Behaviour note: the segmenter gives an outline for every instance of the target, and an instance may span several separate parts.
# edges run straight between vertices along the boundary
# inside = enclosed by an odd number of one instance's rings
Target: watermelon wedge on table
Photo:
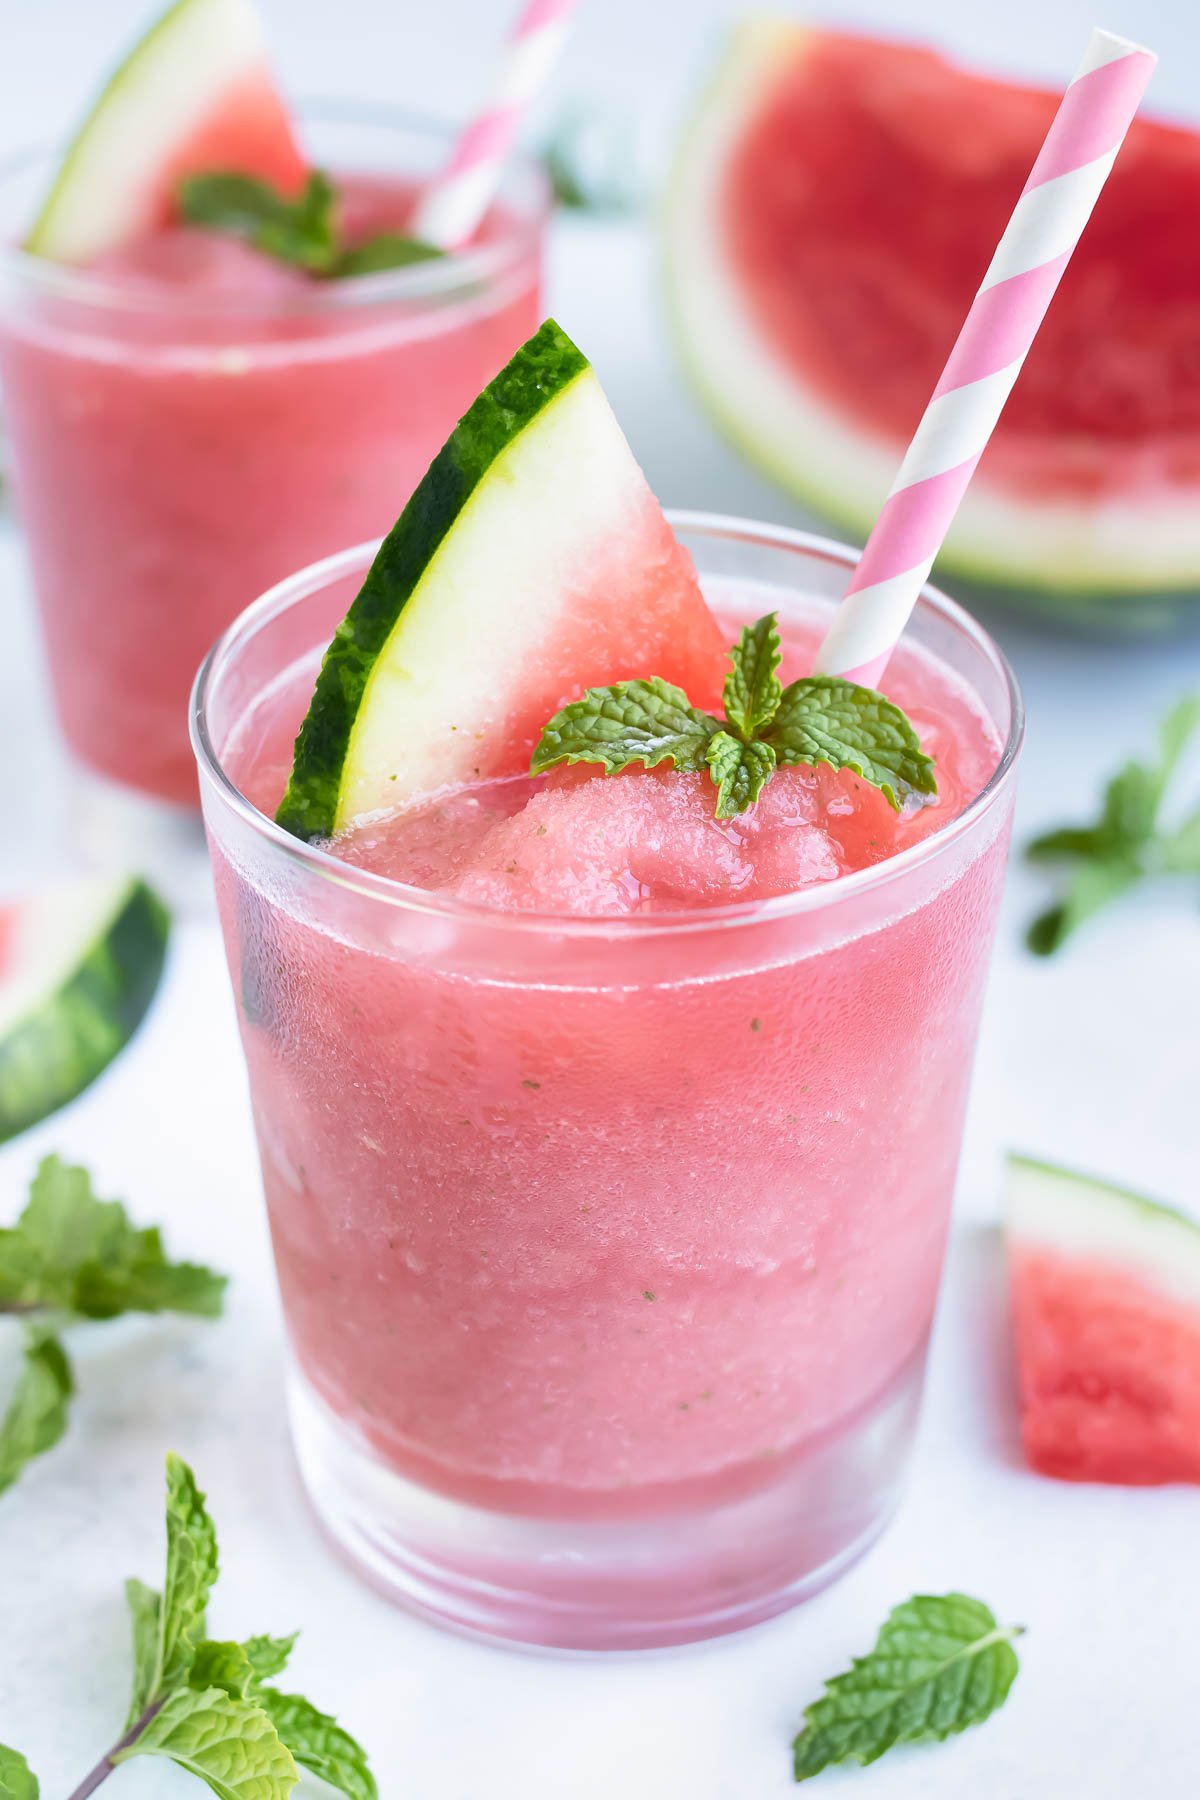
[[[1059,96],[957,67],[929,49],[805,27],[791,19],[753,18],[737,28],[681,142],[663,218],[670,303],[685,368],[716,420],[748,457],[811,506],[863,536],[875,518],[1028,173]],[[937,566],[1008,586],[1077,596],[1058,610],[1137,618],[1126,595],[1200,585],[1200,134],[1144,118],[1135,122],[952,528]],[[1140,608],[1148,622],[1169,617],[1167,606]]]
[[[1006,1231],[1024,1449],[1032,1468],[1061,1479],[1139,1485],[1200,1481],[1200,1221],[1098,1180],[1016,1156],[1009,1163]]]
[[[52,260],[82,265],[170,220],[178,183],[191,173],[233,171],[267,180],[288,194],[301,190],[308,172],[269,69],[264,28],[250,0],[177,0],[132,50],[108,82],[68,148],[54,184],[27,240],[29,250]]]
[[[137,1030],[155,995],[164,966],[169,929],[169,915],[155,894],[138,878],[97,876],[58,882],[0,906],[0,1143],[34,1124],[76,1097],[109,1065]]]

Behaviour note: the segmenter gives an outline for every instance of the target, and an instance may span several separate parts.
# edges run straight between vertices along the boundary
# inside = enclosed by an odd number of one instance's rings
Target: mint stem
[[[114,1759],[118,1753],[127,1748],[137,1739],[162,1706],[163,1702],[160,1698],[152,1704],[134,1724],[96,1765],[70,1795],[67,1800],[87,1800],[116,1768]]]

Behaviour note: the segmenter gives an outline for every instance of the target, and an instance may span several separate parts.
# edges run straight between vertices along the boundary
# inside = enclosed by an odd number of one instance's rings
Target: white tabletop
[[[695,1650],[594,1661],[525,1656],[455,1639],[392,1609],[345,1572],[320,1540],[298,1490],[282,1420],[278,1318],[234,1022],[215,927],[200,919],[177,930],[164,992],[132,1049],[84,1099],[0,1153],[0,1219],[15,1213],[36,1158],[52,1148],[83,1162],[144,1221],[164,1221],[171,1251],[211,1261],[235,1276],[223,1322],[129,1321],[73,1334],[80,1388],[68,1437],[0,1501],[0,1740],[19,1745],[42,1776],[44,1800],[60,1800],[118,1732],[129,1687],[123,1577],[158,1580],[161,1564],[161,1459],[170,1446],[193,1462],[220,1527],[224,1573],[210,1621],[220,1636],[304,1628],[289,1680],[342,1717],[367,1745],[388,1800],[765,1800],[790,1793],[788,1741],[823,1680],[868,1647],[889,1606],[917,1591],[966,1590],[1027,1627],[1020,1678],[1001,1716],[949,1745],[891,1755],[871,1770],[823,1776],[827,1788],[895,1797],[1056,1800],[1194,1796],[1200,1744],[1195,1678],[1198,1492],[1068,1486],[1028,1474],[1018,1457],[998,1218],[1001,1152],[1010,1145],[1085,1165],[1197,1209],[1196,1019],[1200,1014],[1200,922],[1187,887],[1134,897],[1047,965],[1023,952],[1020,927],[1046,889],[1015,865],[1000,930],[928,1397],[908,1501],[892,1530],[842,1582],[789,1618]],[[681,388],[667,353],[646,243],[636,227],[565,222],[556,245],[550,301],[593,358],[663,500],[783,520],[798,515],[720,446]],[[1025,687],[1031,715],[1017,837],[1088,808],[1112,762],[1148,743],[1164,704],[1200,679],[1197,641],[1117,647],[1041,636],[996,617]],[[7,646],[0,663],[0,762],[8,773],[3,886],[10,889],[68,862],[66,772],[49,727],[23,569],[14,533],[0,530],[0,592]],[[182,1773],[148,1764],[122,1769],[104,1793],[180,1797],[196,1790]],[[1049,36],[1074,45],[1091,10],[1063,4]],[[51,15],[83,14],[82,0],[64,0],[30,22],[33,43]],[[0,1383],[7,1383],[16,1346],[0,1335]],[[125,20],[141,9],[107,0],[102,10]]]

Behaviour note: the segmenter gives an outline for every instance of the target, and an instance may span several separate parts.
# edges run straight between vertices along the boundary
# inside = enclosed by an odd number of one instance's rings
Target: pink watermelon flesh
[[[289,114],[266,69],[248,75],[221,95],[207,118],[174,152],[160,173],[152,201],[157,226],[166,224],[176,216],[175,196],[180,182],[190,175],[217,172],[235,172],[263,179],[290,196],[302,191],[309,169],[296,141]]]
[[[902,444],[912,433],[1035,157],[1059,96],[966,73],[924,48],[796,29],[796,49],[730,157],[724,183],[722,226],[729,256],[760,327],[803,385],[867,429]],[[1200,482],[1200,133],[1144,119],[1135,122],[984,457],[982,478],[1039,498],[1141,488],[1156,481]]]
[[[1012,1304],[1019,1377],[1022,1437],[1026,1458],[1034,1469],[1059,1479],[1137,1485],[1200,1481],[1200,1314],[1193,1308],[1160,1292],[1114,1263],[1056,1253],[1044,1247],[1016,1247],[1010,1258]]]

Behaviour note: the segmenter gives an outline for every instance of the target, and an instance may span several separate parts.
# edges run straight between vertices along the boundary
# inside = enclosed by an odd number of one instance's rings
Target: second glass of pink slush
[[[371,275],[320,282],[218,232],[170,224],[82,269],[51,262],[16,248],[49,182],[51,159],[34,157],[11,168],[0,183],[0,374],[17,505],[27,536],[59,722],[74,756],[100,780],[182,808],[196,805],[196,780],[185,729],[187,697],[196,667],[216,634],[266,586],[313,559],[385,529],[461,413],[537,322],[547,187],[534,164],[516,159],[476,240],[461,253]],[[350,110],[300,117],[308,155],[331,173],[343,197],[343,229],[355,240],[406,226],[416,191],[444,163],[452,137],[438,127]]]

